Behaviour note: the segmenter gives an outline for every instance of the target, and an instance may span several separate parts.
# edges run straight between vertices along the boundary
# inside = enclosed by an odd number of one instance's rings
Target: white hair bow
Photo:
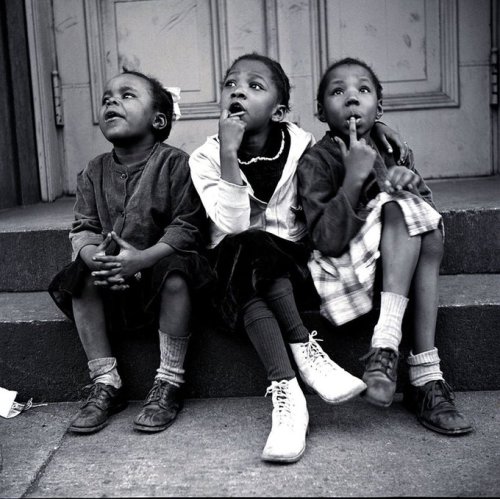
[[[180,106],[179,106],[178,102],[180,101],[181,97],[180,95],[181,91],[180,87],[166,87],[165,85],[164,89],[170,93],[172,97],[173,101],[173,117],[174,121],[178,120],[181,116]]]

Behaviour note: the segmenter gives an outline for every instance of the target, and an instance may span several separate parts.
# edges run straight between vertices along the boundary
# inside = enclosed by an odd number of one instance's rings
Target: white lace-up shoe
[[[282,463],[293,463],[300,459],[305,450],[306,444],[306,435],[308,427],[309,417],[306,404],[306,400],[296,378],[291,380],[273,381],[267,390],[266,395],[272,394],[273,407],[272,418],[272,428],[261,456],[262,460]]]
[[[348,400],[358,395],[366,389],[366,384],[360,379],[350,374],[330,359],[320,346],[315,338],[318,332],[314,331],[309,336],[309,341],[304,343],[291,343],[290,347],[301,377],[306,384],[311,388],[325,401],[332,404],[337,404]]]

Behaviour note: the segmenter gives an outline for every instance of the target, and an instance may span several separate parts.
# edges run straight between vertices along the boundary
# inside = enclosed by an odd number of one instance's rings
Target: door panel
[[[165,85],[181,87],[182,119],[174,124],[169,142],[190,152],[204,141],[207,135],[216,133],[220,81],[229,63],[241,53],[257,51],[279,59],[292,82],[292,111],[288,118],[310,131],[319,139],[326,128],[315,118],[315,94],[320,75],[333,60],[348,55],[362,58],[373,66],[384,87],[384,120],[402,133],[414,150],[419,170],[427,178],[484,175],[492,173],[491,146],[491,111],[489,103],[490,0],[295,0],[57,0],[53,1],[58,66],[62,81],[64,111],[65,193],[74,193],[76,175],[94,155],[111,149],[98,129],[96,117],[104,82],[124,65],[157,76]]]

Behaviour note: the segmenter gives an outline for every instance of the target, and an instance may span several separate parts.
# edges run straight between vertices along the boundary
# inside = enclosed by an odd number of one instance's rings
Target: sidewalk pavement
[[[314,395],[307,395],[310,418],[310,430],[305,454],[299,462],[291,465],[272,465],[260,461],[260,454],[270,429],[271,399],[265,397],[189,399],[174,425],[162,433],[147,435],[132,431],[132,420],[140,408],[140,402],[132,402],[126,410],[114,417],[106,428],[94,435],[75,435],[67,432],[69,422],[78,410],[79,403],[60,403],[31,409],[12,419],[0,419],[0,497],[148,497],[163,496],[194,497],[279,496],[283,497],[380,496],[500,496],[500,391],[457,392],[457,405],[475,424],[476,432],[463,437],[445,437],[425,429],[402,407],[400,393],[390,408],[382,409],[371,406],[359,398],[339,406],[330,406]]]

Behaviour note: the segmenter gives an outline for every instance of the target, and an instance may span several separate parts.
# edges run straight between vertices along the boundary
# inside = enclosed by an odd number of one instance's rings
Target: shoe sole
[[[114,415],[122,411],[128,406],[128,402],[119,406],[109,414],[108,419],[104,422],[99,425],[92,427],[80,427],[70,426],[68,429],[69,432],[83,434],[90,434],[95,433],[101,430],[108,425],[110,418]]]
[[[291,457],[277,457],[261,455],[261,460],[268,462],[286,464],[291,464],[297,462],[301,458],[305,451],[306,447],[306,443],[304,441],[304,445],[299,454],[295,456]],[[306,431],[306,438],[309,434],[309,426],[307,426]]]
[[[362,398],[371,404],[376,406],[379,407],[386,408],[390,406],[394,400],[390,400],[389,402],[382,402],[378,400],[371,397],[365,393],[364,393],[362,394],[361,395],[361,399]]]
[[[300,453],[295,456],[289,457],[283,457],[265,456],[263,453],[260,458],[264,461],[269,462],[285,464],[289,464],[294,463],[300,460],[305,451],[306,445],[303,445],[305,446],[301,449]]]
[[[334,399],[328,399],[321,395],[320,393],[313,389],[322,400],[328,403],[333,405],[342,403],[350,400],[354,398],[362,393],[366,390],[366,384],[365,386],[361,386],[354,391],[348,394],[343,397]]]
[[[307,384],[307,383],[301,375],[301,378],[305,385],[308,387],[324,401],[328,403],[333,405],[342,403],[352,399],[364,392],[367,388],[365,384],[361,385],[354,391],[340,398],[330,399],[326,398],[311,386]]]
[[[285,464],[291,464],[296,462],[300,460],[305,451],[305,445],[304,447],[301,451],[297,456],[289,457],[277,457],[267,456],[261,455],[261,459],[266,462]]]
[[[137,423],[134,423],[133,428],[137,431],[147,433],[155,433],[163,431],[172,425],[176,418],[175,418],[167,424],[160,426],[149,426],[141,425]]]
[[[450,430],[446,430],[435,426],[419,418],[416,419],[425,427],[437,433],[450,436],[458,436],[467,434],[472,432],[474,428],[469,427],[462,429]]]

